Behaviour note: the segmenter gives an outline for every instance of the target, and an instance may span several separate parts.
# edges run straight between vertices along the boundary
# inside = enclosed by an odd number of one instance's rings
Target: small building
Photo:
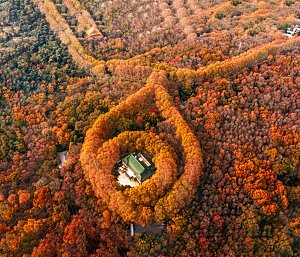
[[[68,157],[68,151],[62,151],[64,152],[59,152],[57,153],[58,159],[58,167],[61,168],[63,164],[67,161]]]
[[[300,33],[300,26],[298,25],[296,25],[293,27],[288,28],[285,35],[289,37],[291,37],[295,35],[299,35]]]
[[[153,175],[155,168],[153,163],[148,159],[140,152],[136,152],[138,153],[132,153],[122,159],[122,164],[127,168],[126,171],[127,176],[132,179],[136,178],[139,183],[141,183],[151,176]]]
[[[89,40],[96,39],[101,40],[103,37],[102,33],[99,30],[99,29],[93,26],[93,27],[90,28],[86,30],[86,38]]]
[[[135,233],[134,229],[134,225],[132,222],[130,225],[130,236],[134,236]]]

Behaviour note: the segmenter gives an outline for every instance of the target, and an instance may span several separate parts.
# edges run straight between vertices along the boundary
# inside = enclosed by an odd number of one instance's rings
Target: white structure
[[[298,25],[296,25],[293,27],[288,28],[286,33],[285,34],[286,36],[291,37],[298,34],[299,32],[300,34],[300,26]]]
[[[130,225],[130,235],[133,236],[134,234],[134,225],[132,222]]]
[[[68,151],[64,151],[62,152],[58,152],[57,154],[59,159],[58,166],[60,169],[62,166],[66,161],[68,157]]]

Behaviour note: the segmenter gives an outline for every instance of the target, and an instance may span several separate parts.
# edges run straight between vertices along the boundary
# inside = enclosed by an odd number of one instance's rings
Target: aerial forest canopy
[[[274,0],[270,1],[210,0],[111,0],[0,0],[0,257],[50,257],[181,256],[300,256],[300,2],[293,0]],[[153,175],[135,187],[120,185],[114,174],[116,165],[124,156],[140,150],[151,156],[155,169]],[[134,236],[130,235],[131,223],[136,230]]]

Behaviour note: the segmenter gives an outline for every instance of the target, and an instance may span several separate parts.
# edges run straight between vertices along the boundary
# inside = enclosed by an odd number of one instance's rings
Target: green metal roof
[[[148,162],[148,166],[143,160],[139,160],[138,156],[134,153],[133,153],[123,158],[123,162],[132,170],[136,177],[139,182],[141,182],[148,178],[149,177],[154,173],[154,165],[150,161],[146,159],[145,161]]]
[[[137,158],[136,158],[131,154],[129,158],[130,169],[131,167],[135,173],[142,173],[145,169],[145,167],[139,162]]]

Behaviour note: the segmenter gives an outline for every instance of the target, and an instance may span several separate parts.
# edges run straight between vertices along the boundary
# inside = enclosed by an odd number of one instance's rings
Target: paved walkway
[[[125,173],[119,170],[118,169],[119,174],[120,174],[117,179],[120,184],[124,186],[128,185],[132,187],[140,186],[138,185],[140,184],[136,181],[132,180],[127,177]]]
[[[134,223],[135,234],[136,233],[148,233],[161,234],[164,229],[165,231],[165,227],[164,227],[160,224],[156,223],[152,223],[152,224],[146,227],[143,227],[137,223]]]

